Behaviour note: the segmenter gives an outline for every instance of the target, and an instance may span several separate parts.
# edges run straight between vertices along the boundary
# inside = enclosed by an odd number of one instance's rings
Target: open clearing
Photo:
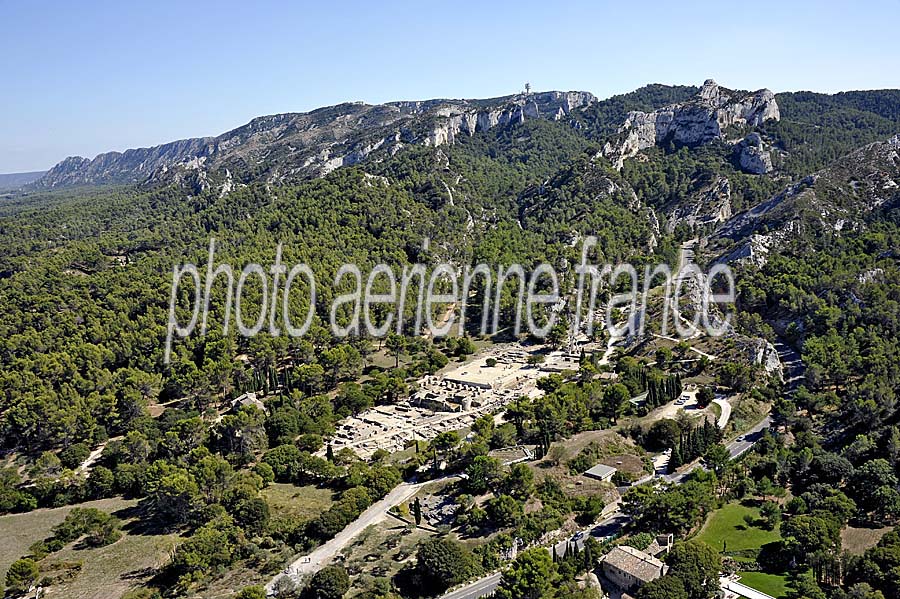
[[[406,563],[415,561],[415,554],[418,543],[432,535],[424,530],[404,525],[396,519],[389,519],[368,527],[343,550],[337,561],[346,567],[354,581],[354,585],[348,596],[356,595],[364,590],[373,577],[393,577]]]
[[[319,488],[311,485],[303,486],[281,483],[272,483],[260,492],[263,498],[270,504],[273,514],[295,516],[307,519],[315,518],[328,509],[333,504],[333,492],[328,489]]]
[[[703,541],[717,551],[723,551],[723,541],[727,552],[757,550],[767,543],[777,541],[781,538],[778,527],[771,531],[758,526],[748,526],[743,518],[748,514],[755,519],[759,519],[759,509],[737,503],[731,503],[712,513],[698,535],[698,540]]]
[[[875,546],[885,534],[891,530],[891,527],[877,528],[856,528],[848,526],[841,531],[841,541],[843,549],[854,555],[862,555],[866,550]]]
[[[144,582],[154,574],[154,570],[164,565],[178,541],[178,534],[158,535],[136,535],[128,534],[114,544],[95,549],[74,549],[71,545],[50,556],[46,561],[81,561],[84,567],[75,579],[66,583],[49,587],[45,596],[69,599],[106,599],[120,596],[130,588]]]
[[[83,563],[83,568],[76,578],[65,583],[47,587],[45,596],[78,599],[102,599],[117,597],[152,574],[150,571],[166,561],[178,538],[175,534],[161,535],[125,534],[122,539],[111,545],[95,549],[75,549],[72,544],[44,559],[44,564],[68,561]],[[11,563],[29,552],[29,547],[35,542],[51,536],[53,527],[63,521],[68,513],[75,507],[92,507],[121,516],[127,528],[128,518],[121,513],[135,506],[138,501],[119,498],[111,498],[58,508],[37,510],[28,513],[0,516],[0,536],[4,541],[0,546],[0,573],[3,577]]]
[[[759,572],[739,572],[740,579],[740,583],[776,598],[785,597],[790,589],[786,576],[770,574]]]
[[[52,528],[63,521],[68,513],[75,507],[93,507],[107,512],[111,512],[135,506],[137,501],[130,501],[119,498],[115,498],[88,502],[82,504],[51,509],[41,509],[25,513],[0,516],[0,537],[3,541],[0,546],[0,579],[5,579],[6,572],[12,562],[27,554],[31,545],[35,542],[50,536]]]

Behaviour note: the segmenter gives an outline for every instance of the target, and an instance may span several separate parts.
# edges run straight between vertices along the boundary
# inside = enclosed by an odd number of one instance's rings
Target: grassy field
[[[739,572],[740,579],[740,583],[776,598],[785,597],[790,589],[788,585],[786,576],[770,574],[759,572]]]
[[[4,539],[0,546],[0,579],[5,578],[6,572],[11,563],[28,553],[28,548],[35,542],[50,536],[52,528],[63,521],[70,510],[74,507],[93,507],[108,512],[116,511],[134,506],[136,502],[115,498],[89,502],[75,506],[69,506],[53,509],[41,509],[26,513],[0,516],[0,539]]]
[[[711,514],[697,538],[718,551],[723,551],[723,540],[728,552],[758,549],[767,543],[779,540],[781,535],[777,529],[770,531],[758,526],[748,526],[743,518],[748,514],[755,519],[759,518],[759,512],[757,508],[735,503],[731,503]]]
[[[51,556],[44,561],[81,561],[84,567],[75,579],[64,584],[48,587],[46,596],[70,599],[103,599],[119,597],[127,590],[147,580],[153,575],[155,570],[165,564],[178,541],[178,534],[153,535],[128,534],[114,544],[96,549],[75,549],[70,546]]]
[[[78,599],[102,599],[119,596],[151,575],[151,570],[165,562],[176,542],[177,535],[157,535],[128,534],[112,545],[95,549],[76,549],[70,545],[44,559],[42,563],[43,567],[60,562],[82,562],[84,568],[73,580],[49,587],[45,596]],[[137,501],[112,498],[52,509],[44,509],[22,514],[7,515],[0,518],[0,537],[4,542],[0,544],[0,576],[4,577],[9,565],[18,558],[28,554],[28,548],[35,542],[51,536],[53,527],[63,521],[73,507],[93,507],[122,517],[127,531],[129,521],[125,511],[135,506]]]
[[[291,484],[273,483],[260,492],[263,497],[270,505],[273,513],[297,516],[307,519],[313,519],[329,508],[333,502],[333,492],[328,489],[323,489],[313,486],[296,486]]]

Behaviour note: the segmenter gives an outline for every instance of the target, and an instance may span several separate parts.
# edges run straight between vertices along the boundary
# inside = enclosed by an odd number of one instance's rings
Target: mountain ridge
[[[265,160],[268,172],[263,174],[266,180],[277,181],[324,175],[338,167],[358,163],[380,149],[394,154],[405,144],[417,142],[435,146],[452,143],[457,135],[468,134],[527,119],[563,119],[574,109],[597,101],[590,92],[569,92],[549,91],[478,100],[446,100],[402,101],[371,105],[360,102],[348,102],[301,113],[286,113],[257,117],[237,128],[214,137],[190,138],[150,147],[98,154],[94,159],[70,157],[57,164],[31,187],[35,189],[115,183],[138,183],[170,178],[175,169],[175,180],[198,170],[201,186],[210,169],[237,175],[239,179],[257,178],[256,167]]]

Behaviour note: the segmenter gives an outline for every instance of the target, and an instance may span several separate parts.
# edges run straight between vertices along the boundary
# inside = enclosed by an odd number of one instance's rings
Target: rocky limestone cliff
[[[727,177],[719,175],[709,183],[698,182],[692,185],[689,195],[675,205],[668,214],[667,231],[671,235],[679,224],[687,224],[692,230],[698,226],[721,223],[726,221],[732,217],[731,185]]]
[[[586,106],[597,99],[588,92],[552,92],[516,96],[502,106],[494,106],[484,109],[479,109],[457,104],[448,104],[434,111],[439,121],[426,136],[424,141],[426,145],[438,146],[454,142],[457,136],[464,134],[469,135],[496,127],[533,119],[561,120],[567,117],[573,109]]]
[[[747,345],[748,356],[752,363],[761,366],[767,374],[774,374],[781,378],[783,377],[783,367],[777,350],[771,342],[761,338],[753,338]]]
[[[624,161],[642,150],[664,142],[673,142],[678,145],[695,146],[721,138],[725,129],[732,125],[742,125],[757,126],[770,119],[779,120],[780,113],[773,93],[768,88],[750,93],[732,91],[721,87],[710,78],[704,83],[696,97],[687,102],[672,105],[649,113],[637,111],[630,113],[620,129],[618,138],[605,144],[602,153],[613,161],[617,169],[621,168]]]
[[[417,102],[396,102],[379,105],[347,103],[303,113],[290,113],[260,117],[241,127],[217,137],[188,139],[157,146],[102,154],[93,159],[70,157],[58,164],[32,186],[36,188],[51,188],[64,186],[176,181],[186,181],[199,188],[208,187],[213,178],[223,183],[227,173],[231,186],[260,178],[270,183],[320,176],[340,167],[360,163],[376,152],[395,153],[406,144],[444,145],[453,143],[458,137],[529,119],[563,120],[575,109],[597,101],[591,93],[550,91],[483,100],[432,100]]]
[[[759,134],[754,132],[749,134],[735,146],[735,152],[738,163],[743,171],[753,174],[765,174],[773,171],[773,166],[770,152],[765,149],[762,139]]]

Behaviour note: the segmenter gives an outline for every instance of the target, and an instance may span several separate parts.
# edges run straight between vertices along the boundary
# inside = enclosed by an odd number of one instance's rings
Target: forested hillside
[[[566,270],[580,259],[579,238],[596,235],[598,262],[677,263],[679,244],[698,237],[698,263],[731,260],[738,272],[738,335],[785,341],[798,350],[808,368],[798,391],[789,396],[777,381],[744,373],[744,384],[774,403],[775,431],[745,463],[751,476],[790,490],[792,516],[821,532],[821,539],[795,541],[803,546],[795,559],[777,555],[784,570],[813,578],[795,597],[876,597],[849,593],[853,584],[866,583],[890,598],[898,593],[896,532],[859,558],[843,557],[837,532],[849,522],[893,526],[900,517],[900,440],[897,390],[900,383],[900,160],[893,136],[900,133],[900,90],[825,95],[806,92],[776,94],[781,120],[729,126],[717,139],[694,146],[660,143],[616,166],[599,151],[634,110],[650,112],[695,97],[696,87],[651,85],[631,93],[574,107],[560,118],[525,118],[457,137],[451,144],[405,143],[394,152],[373,153],[321,176],[289,178],[279,185],[249,169],[239,181],[160,179],[135,185],[76,187],[18,194],[0,202],[0,442],[5,462],[0,474],[0,514],[119,496],[139,499],[142,518],[184,539],[150,586],[169,596],[184,596],[239,565],[266,575],[279,571],[290,556],[328,540],[371,505],[430,462],[417,443],[408,462],[321,454],[340,419],[408,395],[418,379],[475,350],[472,338],[333,336],[327,325],[331,303],[341,289],[322,285],[312,329],[302,338],[224,334],[225,286],[213,286],[209,333],[176,340],[171,365],[163,361],[173,265],[191,261],[203,269],[213,237],[216,263],[270,265],[282,243],[284,264],[307,262],[320,280],[330,281],[341,264],[353,262],[366,272],[380,262],[395,267],[446,260],[455,266],[551,263]],[[543,445],[593,428],[612,427],[619,412],[596,401],[627,403],[630,389],[591,380],[592,366],[582,378],[548,379],[534,408],[509,413],[518,430],[503,440]],[[259,494],[271,482],[317,485],[334,493],[332,506],[312,520],[276,512]],[[39,560],[89,531],[101,545],[115,541],[114,523],[96,514],[82,514],[81,534],[62,529],[31,551]],[[760,175],[742,167],[737,143],[757,133],[773,167]],[[675,398],[675,378],[632,364],[631,379],[653,378],[654,407],[661,387],[667,400]],[[489,450],[475,439],[471,451],[445,460],[462,472]],[[734,251],[766,237],[765,260],[745,260]],[[232,398],[258,392],[266,411],[245,407],[229,412]],[[506,329],[513,321],[514,292],[504,289],[499,316]],[[824,514],[830,499],[848,507],[836,523]],[[176,298],[183,321],[194,296],[183,288]],[[305,314],[308,300],[301,293],[289,298],[292,313]],[[758,220],[753,212],[775,198],[781,208]],[[563,508],[597,515],[589,502],[565,504]],[[488,571],[500,549],[492,547],[480,558]],[[703,480],[677,493],[706,492]],[[709,367],[719,381],[728,379],[722,365]],[[429,456],[437,464],[441,445],[436,441]],[[396,363],[378,363],[386,348]],[[98,449],[88,476],[83,464]],[[572,291],[573,277],[565,277],[562,290]],[[262,290],[247,286],[250,303]],[[543,487],[547,505],[557,490]]]

